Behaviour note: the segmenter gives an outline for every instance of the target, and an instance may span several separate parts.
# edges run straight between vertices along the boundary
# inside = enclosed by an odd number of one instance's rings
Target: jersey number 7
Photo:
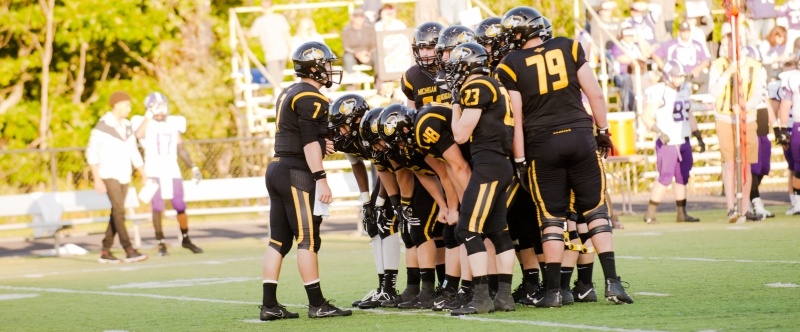
[[[538,74],[538,82],[540,94],[547,94],[549,91],[549,84],[548,80],[549,76],[556,76],[558,77],[556,81],[552,82],[552,92],[567,87],[568,83],[568,76],[562,51],[559,49],[554,49],[543,54],[537,54],[526,58],[526,66],[535,66]]]

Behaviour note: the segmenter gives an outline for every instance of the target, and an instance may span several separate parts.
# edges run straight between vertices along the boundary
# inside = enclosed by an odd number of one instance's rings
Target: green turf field
[[[786,209],[774,208],[779,217],[761,223],[727,224],[721,211],[696,212],[703,222],[695,224],[674,224],[672,215],[659,214],[660,225],[645,225],[640,220],[641,216],[623,217],[626,228],[615,233],[618,270],[637,303],[630,305],[614,305],[606,302],[582,303],[557,309],[537,309],[518,306],[516,312],[454,318],[442,313],[390,310],[356,311],[352,317],[311,320],[306,317],[306,297],[296,267],[294,251],[287,256],[278,292],[279,300],[302,315],[300,319],[262,323],[258,321],[258,305],[261,300],[261,256],[266,244],[256,238],[202,244],[207,253],[198,256],[176,248],[165,258],[153,257],[142,263],[107,265],[96,263],[97,254],[63,258],[0,258],[0,331],[223,331],[242,330],[265,331],[420,331],[598,330],[605,331],[659,330],[670,331],[799,330],[800,312],[797,308],[800,295],[800,251],[795,243],[800,236],[800,217],[789,218],[781,214]],[[375,271],[367,239],[354,240],[344,235],[325,236],[321,256],[322,291],[339,306],[347,306],[376,284]],[[595,265],[595,283],[602,284],[602,272],[599,263]],[[405,280],[402,269],[399,284],[402,291]],[[518,270],[513,284],[520,282]]]

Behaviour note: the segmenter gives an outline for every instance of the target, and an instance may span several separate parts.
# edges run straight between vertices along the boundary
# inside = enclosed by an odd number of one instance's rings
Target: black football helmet
[[[502,19],[499,17],[489,17],[481,22],[476,29],[475,34],[476,41],[489,50],[490,62],[491,66],[496,66],[501,59],[500,49],[502,42]]]
[[[484,47],[474,42],[468,42],[455,47],[451,53],[449,59],[446,64],[446,79],[448,86],[451,90],[459,90],[467,77],[473,74],[490,75],[489,61],[489,57]]]
[[[436,66],[436,56],[428,56],[424,57],[420,55],[419,50],[428,48],[435,49],[441,31],[444,30],[444,26],[437,22],[425,22],[415,29],[413,37],[412,46],[413,54],[416,62],[421,68],[429,70]]]
[[[505,41],[510,51],[521,49],[524,44],[532,38],[541,37],[545,34],[545,27],[543,17],[538,11],[530,7],[520,6],[507,11],[503,17],[502,22]],[[520,34],[519,38],[516,34]]]
[[[369,106],[364,98],[357,94],[346,94],[337,99],[329,108],[329,116],[328,127],[329,131],[333,131],[333,138],[334,146],[337,151],[344,151],[344,148],[356,141],[359,137],[360,120],[369,109]],[[339,127],[349,125],[349,130],[345,135],[340,132]]]
[[[545,31],[544,35],[541,36],[542,41],[546,41],[553,38],[553,30],[551,22],[547,17],[543,17],[543,23],[545,27]]]
[[[475,35],[472,30],[464,26],[459,25],[455,25],[446,28],[440,32],[438,41],[435,47],[436,51],[438,64],[441,65],[443,60],[442,56],[445,51],[450,51],[458,45],[463,43],[475,41]]]
[[[379,149],[375,149],[375,145],[378,145],[381,139],[379,132],[379,124],[380,116],[384,109],[380,107],[367,111],[361,120],[359,132],[363,147],[370,152],[370,154],[373,159],[380,160],[386,159],[389,150],[387,146]]]
[[[381,137],[384,141],[394,147],[399,142],[403,142],[406,144],[414,144],[414,123],[415,111],[407,106],[400,104],[392,104],[383,109],[378,126]]]
[[[311,41],[301,45],[293,52],[292,59],[294,65],[295,75],[302,78],[310,78],[320,83],[329,88],[335,83],[340,85],[342,77],[342,70],[329,70],[325,65],[339,59],[331,50],[328,46],[321,42]]]

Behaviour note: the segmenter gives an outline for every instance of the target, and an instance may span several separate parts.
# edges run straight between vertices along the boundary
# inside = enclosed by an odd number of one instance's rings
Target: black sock
[[[418,268],[407,268],[407,285],[412,285],[419,286],[420,282],[420,269]]]
[[[617,276],[615,267],[615,263],[614,252],[610,250],[610,252],[599,253],[598,255],[603,271],[605,279],[612,278],[616,278]]]
[[[435,273],[435,269],[433,268],[420,268],[419,271],[420,276],[420,280],[423,282],[428,282],[433,283],[436,279]]]
[[[182,235],[183,238],[187,238],[188,236],[188,228],[181,228],[180,231]]]
[[[262,285],[263,296],[262,299],[262,304],[266,307],[271,308],[276,307],[278,303],[276,297],[277,283],[271,283],[263,282]]]
[[[592,281],[593,267],[593,262],[585,264],[577,264],[577,270],[578,274],[577,278],[585,285],[591,285]]]
[[[484,276],[473,276],[473,278],[472,283],[473,287],[479,285],[485,285],[489,283],[488,276],[486,275],[482,275]]]
[[[378,274],[378,286],[379,290],[383,286],[384,274]]]
[[[758,189],[763,178],[763,175],[759,175],[752,173],[751,172],[752,177],[752,181],[750,191],[750,197],[751,201],[755,198],[760,198],[760,194],[759,189]]]
[[[568,267],[562,266],[560,270],[561,270],[561,289],[565,289],[569,290],[570,288],[570,283],[574,268],[575,267]]]
[[[498,283],[508,283],[508,284],[512,283],[513,279],[513,275],[509,274],[498,274],[496,275],[497,277]]]
[[[496,274],[489,274],[488,276],[487,274],[489,288],[491,291],[495,292],[497,291],[498,283],[498,275]]]
[[[384,291],[392,291],[396,289],[396,284],[398,272],[398,270],[384,270],[384,274],[383,287]]]
[[[545,263],[545,268],[544,275],[545,285],[547,290],[558,290],[560,285],[560,275],[561,263],[560,262],[556,263]]]
[[[437,280],[439,285],[441,286],[444,281],[446,276],[445,265],[446,264],[437,264],[435,270],[436,270]]]
[[[325,300],[322,294],[321,287],[319,281],[304,286],[307,293],[308,298],[310,306],[318,307],[323,304]]]
[[[793,188],[793,194],[796,195],[800,195],[800,188]]]
[[[466,280],[462,279],[461,282],[461,288],[467,291],[471,289],[473,284],[472,281],[473,280]]]
[[[539,280],[539,269],[525,269],[527,270],[523,270],[523,280],[529,285],[538,285],[540,281]]]
[[[449,290],[453,292],[456,292],[459,284],[460,278],[455,276],[446,275],[443,283],[441,288]]]
[[[155,233],[156,239],[159,241],[165,240],[164,239],[162,224],[162,215],[163,215],[161,211],[153,211],[152,213],[153,225]]]

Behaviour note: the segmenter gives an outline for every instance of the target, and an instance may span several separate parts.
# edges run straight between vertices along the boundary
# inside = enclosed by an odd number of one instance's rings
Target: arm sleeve
[[[572,40],[571,39],[572,44],[571,45],[571,50],[573,57],[574,62],[575,61],[576,65],[576,69],[580,69],[587,61],[586,59],[586,55],[583,49],[580,45],[578,41]]]
[[[297,114],[301,140],[301,147],[315,141],[324,141],[327,131],[328,101],[321,98],[321,95],[315,93],[313,94],[301,96],[293,102],[293,109]],[[324,153],[325,149],[324,143],[321,147]]]

